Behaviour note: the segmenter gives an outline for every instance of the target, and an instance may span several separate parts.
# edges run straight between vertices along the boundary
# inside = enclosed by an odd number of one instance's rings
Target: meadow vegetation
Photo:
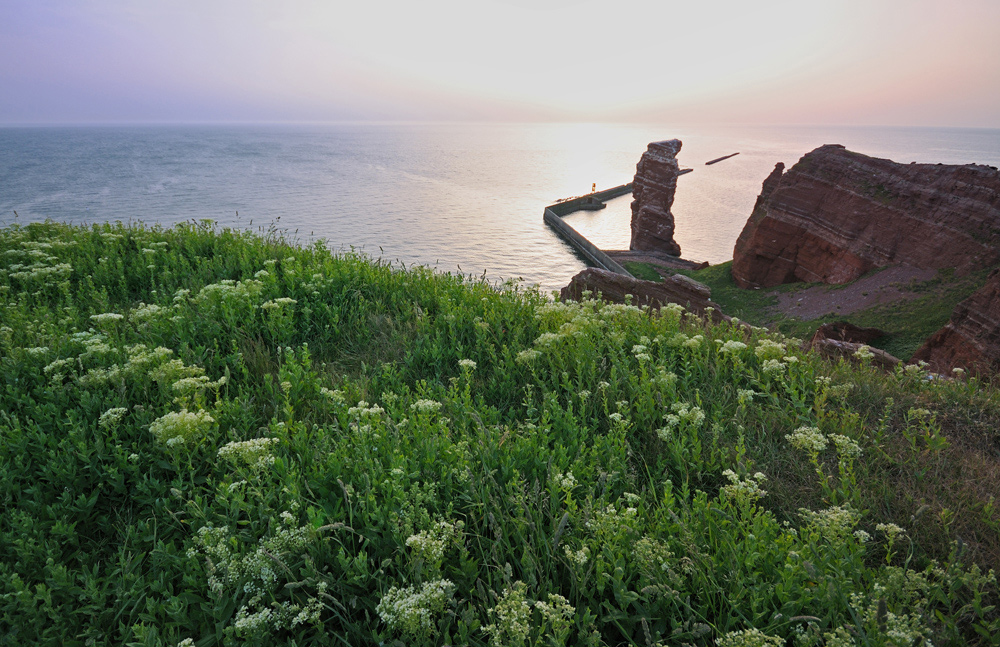
[[[831,311],[815,318],[799,317],[783,312],[778,306],[778,294],[795,295],[809,289],[821,288],[832,294],[848,285],[826,285],[819,283],[790,283],[762,290],[749,290],[738,287],[731,276],[731,261],[698,270],[669,270],[695,279],[711,288],[712,298],[723,312],[759,326],[764,326],[790,337],[810,338],[821,324],[837,321],[845,321],[863,327],[877,327],[886,334],[871,344],[907,361],[929,336],[947,324],[956,306],[984,285],[994,266],[959,276],[949,269],[939,271],[935,277],[925,281],[915,281],[899,286],[910,298],[900,299],[842,314],[831,306]],[[627,262],[625,267],[638,279],[661,281],[663,276],[651,263]],[[868,274],[875,274],[885,268],[879,268]]]
[[[275,231],[253,234],[196,222],[167,229],[117,224],[76,227],[48,222],[0,229],[0,645],[566,645],[873,646],[999,644],[1000,618],[994,565],[1000,560],[1000,514],[995,505],[1000,397],[975,379],[943,379],[912,366],[881,374],[861,352],[854,363],[828,364],[783,336],[733,323],[711,325],[675,306],[656,311],[596,301],[558,303],[534,291],[329,251],[323,244],[293,245]]]

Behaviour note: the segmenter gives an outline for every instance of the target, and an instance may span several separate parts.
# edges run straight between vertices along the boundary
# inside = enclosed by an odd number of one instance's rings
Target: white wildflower
[[[531,603],[526,600],[526,593],[527,587],[522,581],[516,581],[512,587],[504,590],[496,605],[488,612],[492,622],[484,627],[483,631],[491,636],[489,644],[514,647],[518,647],[524,644],[530,634],[531,624]]]
[[[418,399],[415,403],[411,405],[411,410],[422,413],[433,413],[439,411],[443,405],[439,402],[428,399]]]
[[[718,647],[783,647],[785,644],[785,639],[779,637],[768,635],[755,628],[738,631],[734,631],[728,632],[719,638],[717,643]]]
[[[516,357],[516,363],[526,364],[531,363],[538,358],[541,354],[538,350],[528,349],[519,352]]]
[[[414,586],[402,588],[392,587],[382,598],[376,608],[377,613],[390,629],[414,637],[427,637],[435,633],[434,618],[443,612],[445,607],[455,590],[455,585],[448,580],[442,579],[424,583],[419,589]]]
[[[278,310],[286,306],[295,305],[297,300],[286,297],[282,297],[276,299],[270,300],[262,304],[261,308],[266,311]]]
[[[275,458],[271,453],[271,448],[279,442],[277,438],[257,438],[244,441],[232,441],[220,448],[217,455],[221,458],[235,465],[242,465],[251,469],[261,469],[274,464]]]
[[[121,419],[128,411],[128,409],[123,407],[118,407],[116,408],[112,408],[101,414],[99,421],[99,426],[105,428],[116,426]]]
[[[854,357],[863,361],[872,359],[874,355],[871,351],[870,347],[866,345],[862,345],[853,353]]]
[[[185,442],[187,440],[195,440],[204,436],[210,426],[214,423],[214,419],[205,411],[201,410],[194,412],[189,412],[186,408],[180,411],[168,413],[154,421],[150,426],[150,430],[158,440],[172,447]]]
[[[663,417],[667,424],[665,429],[658,430],[658,434],[660,438],[665,440],[669,437],[672,430],[683,424],[695,428],[699,427],[704,421],[706,416],[703,410],[699,407],[687,403],[679,402],[674,402],[671,406],[672,413],[665,414]]]
[[[841,459],[854,459],[860,456],[862,451],[857,442],[850,438],[839,434],[832,434],[829,438],[834,444]]]
[[[348,408],[348,415],[364,417],[369,416],[375,417],[384,413],[384,409],[376,404],[371,406],[367,401],[362,400],[358,402],[357,406]]]
[[[785,356],[785,348],[784,344],[768,339],[761,339],[754,350],[757,357],[762,360],[775,359]]]
[[[572,490],[577,484],[577,482],[572,472],[571,471],[564,474],[559,472],[556,472],[553,477],[554,482],[559,489],[566,491]]]
[[[547,597],[547,601],[539,601],[535,602],[535,608],[539,610],[542,616],[543,621],[549,623],[553,628],[557,632],[568,627],[571,619],[575,616],[575,608],[570,604],[566,598],[558,594],[550,593]]]
[[[465,525],[461,522],[453,524],[444,521],[440,521],[429,529],[407,537],[406,544],[413,552],[414,556],[432,565],[440,564],[448,547],[461,542],[461,530]]]
[[[124,319],[124,315],[117,313],[103,313],[101,314],[91,315],[90,319],[99,325],[105,323],[114,323]]]
[[[799,510],[809,527],[815,530],[825,539],[830,540],[846,536],[857,523],[860,515],[847,505],[843,506],[835,506],[819,511],[813,511],[806,509]]]
[[[564,554],[570,562],[578,567],[584,567],[589,560],[590,554],[589,548],[585,546],[582,549],[573,551],[569,545],[564,546]]]
[[[679,315],[685,312],[685,307],[682,305],[674,302],[670,302],[672,303],[665,304],[661,310],[661,313],[665,311],[674,314]]]
[[[817,427],[802,426],[797,429],[791,434],[785,436],[788,441],[796,448],[807,452],[818,453],[826,449],[828,443],[826,438]]]
[[[320,387],[320,394],[338,404],[343,404],[345,401],[343,392],[339,390],[332,390],[326,387]]]
[[[747,344],[734,340],[728,340],[719,348],[719,352],[724,354],[733,353],[738,353],[747,348]]]
[[[894,542],[898,537],[905,534],[905,530],[899,526],[893,523],[880,523],[876,525],[876,530],[885,534],[890,542]]]
[[[542,334],[535,340],[534,344],[538,346],[551,346],[563,338],[563,335],[555,333],[551,333],[547,332]]]
[[[782,373],[787,365],[776,359],[766,359],[762,367],[762,371],[766,374],[775,374]]]
[[[205,389],[212,384],[207,376],[201,375],[201,376],[181,378],[172,384],[172,390],[182,396],[186,396]]]
[[[683,346],[687,348],[697,348],[701,346],[704,340],[703,335],[697,334],[683,342]]]
[[[737,501],[743,501],[751,503],[761,498],[768,492],[760,487],[761,483],[766,480],[766,476],[762,473],[758,472],[753,475],[753,477],[742,479],[729,468],[722,473],[731,483],[722,487],[721,491],[725,493],[728,498]]]

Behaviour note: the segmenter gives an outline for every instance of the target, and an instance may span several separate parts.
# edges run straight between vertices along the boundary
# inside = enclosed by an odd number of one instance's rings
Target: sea
[[[184,221],[214,220],[219,226],[265,232],[277,227],[293,242],[310,245],[319,239],[335,251],[356,251],[401,267],[420,265],[497,282],[513,279],[547,292],[564,286],[586,263],[542,222],[543,207],[557,200],[628,183],[648,142],[677,138],[684,143],[677,160],[694,171],[680,177],[672,211],[683,258],[714,263],[728,261],[765,178],[779,161],[789,166],[818,145],[836,143],[863,154],[904,162],[1000,165],[1000,129],[781,126],[685,126],[665,124],[430,124],[342,123],[317,125],[186,125],[42,126],[0,128],[0,226],[48,220],[80,224],[115,221],[168,227]],[[631,195],[610,200],[605,210],[572,214],[566,220],[602,249],[628,249]],[[733,153],[740,154],[711,166],[704,162]]]

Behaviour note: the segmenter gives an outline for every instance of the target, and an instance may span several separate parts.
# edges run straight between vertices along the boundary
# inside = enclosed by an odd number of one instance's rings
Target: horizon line
[[[410,126],[487,125],[492,126],[515,125],[593,125],[616,126],[657,126],[668,125],[681,128],[723,128],[730,127],[753,128],[836,128],[855,129],[1000,130],[1000,126],[968,125],[923,125],[889,124],[747,122],[726,121],[706,122],[678,120],[674,121],[631,120],[627,121],[599,120],[414,120],[389,119],[384,120],[346,119],[342,120],[91,120],[69,121],[28,121],[0,122],[0,128],[112,127],[194,126]]]

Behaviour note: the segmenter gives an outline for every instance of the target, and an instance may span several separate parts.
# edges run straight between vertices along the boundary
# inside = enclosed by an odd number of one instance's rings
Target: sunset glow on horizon
[[[784,0],[756,3],[727,0],[715,3],[560,0],[428,0],[419,4],[394,0],[352,4],[301,0],[285,3],[223,1],[207,3],[111,0],[51,1],[11,0],[0,9],[0,124],[124,122],[554,121],[816,124],[1000,128],[1000,1],[961,0],[945,3],[923,0],[841,0],[819,3]]]

